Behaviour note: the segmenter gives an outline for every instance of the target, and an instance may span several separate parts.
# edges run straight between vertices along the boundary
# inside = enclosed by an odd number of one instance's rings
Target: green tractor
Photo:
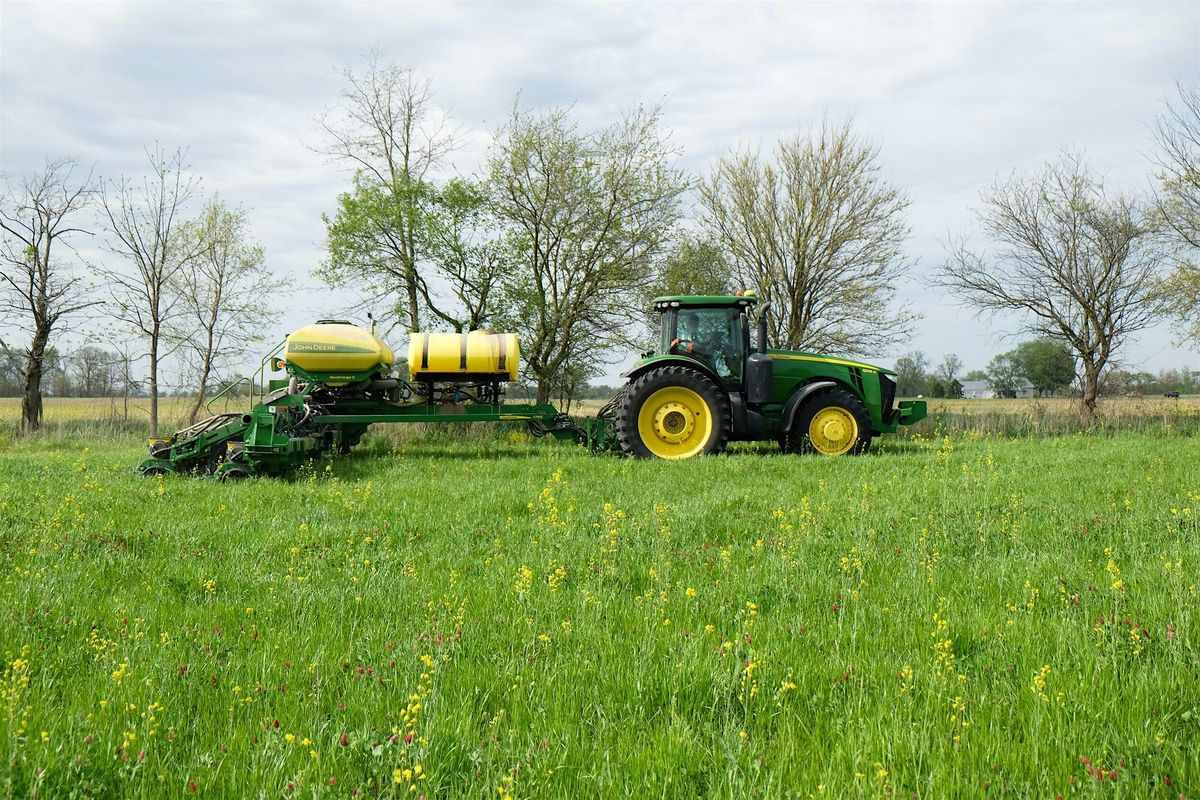
[[[777,440],[785,452],[810,452],[831,456],[866,453],[874,437],[925,418],[925,402],[905,399],[895,406],[896,384],[891,371],[860,362],[801,352],[767,348],[767,306],[759,308],[756,347],[751,349],[750,316],[758,301],[753,295],[743,296],[677,296],[656,298],[653,308],[660,318],[658,351],[645,354],[628,374],[627,384],[601,416],[611,416],[620,448],[633,456],[678,459],[721,452],[731,440]]]
[[[896,385],[887,370],[854,361],[766,348],[766,306],[759,310],[757,348],[750,349],[750,318],[758,299],[749,296],[663,297],[653,301],[661,320],[659,354],[645,354],[628,375],[628,382],[595,418],[575,419],[546,404],[515,404],[504,401],[504,387],[519,376],[519,346],[516,335],[483,331],[464,333],[413,333],[406,360],[397,360],[391,348],[371,332],[343,320],[322,320],[294,331],[261,362],[260,374],[268,368],[287,375],[265,381],[247,378],[254,400],[246,413],[219,413],[167,438],[151,441],[149,457],[138,467],[143,474],[208,474],[225,481],[285,474],[323,453],[349,451],[373,423],[522,422],[536,435],[577,441],[595,452],[619,449],[634,456],[679,459],[721,452],[730,440],[778,440],[786,452],[814,452],[832,456],[866,452],[873,437],[924,418],[924,401],[895,401]]]

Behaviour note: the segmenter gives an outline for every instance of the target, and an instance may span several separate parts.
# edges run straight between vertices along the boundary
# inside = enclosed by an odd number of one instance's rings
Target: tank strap
[[[422,337],[422,344],[421,367],[422,370],[428,369],[429,363],[429,335],[425,332],[416,334]]]
[[[497,344],[499,354],[497,368],[497,372],[506,372],[507,341],[506,337],[496,336],[495,340]]]
[[[465,333],[460,333],[460,370],[466,373],[468,364],[468,335]]]

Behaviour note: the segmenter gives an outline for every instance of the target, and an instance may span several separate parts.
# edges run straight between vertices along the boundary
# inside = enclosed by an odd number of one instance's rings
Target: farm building
[[[964,399],[991,399],[999,396],[992,388],[990,383],[985,380],[967,380],[962,382]],[[1018,385],[1014,394],[1008,396],[1023,398],[1034,397],[1034,387],[1027,380],[1022,380]]]

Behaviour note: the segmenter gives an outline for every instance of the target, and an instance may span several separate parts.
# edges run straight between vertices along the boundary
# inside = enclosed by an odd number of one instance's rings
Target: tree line
[[[964,363],[954,354],[948,354],[936,366],[932,366],[928,356],[920,351],[911,351],[897,359],[895,366],[898,394],[903,397],[963,398],[968,382],[982,382],[993,396],[1001,398],[1019,396],[1027,392],[1037,397],[1080,396],[1078,366],[1072,350],[1060,341],[1050,338],[1023,341],[1014,349],[994,356],[985,367],[964,371]],[[1100,389],[1102,395],[1117,396],[1195,393],[1200,387],[1200,371],[1184,367],[1162,369],[1157,374],[1142,370],[1109,369],[1104,375]]]
[[[120,397],[124,395],[139,396],[144,392],[140,380],[133,377],[132,365],[118,352],[87,344],[65,355],[55,347],[48,347],[43,354],[42,367],[43,388],[51,395],[65,397]],[[0,346],[0,397],[21,397],[28,351]]]
[[[896,299],[897,278],[910,273],[908,195],[884,176],[880,145],[860,135],[850,121],[786,133],[768,150],[742,147],[719,155],[708,175],[685,175],[659,105],[633,107],[608,126],[584,127],[573,108],[530,109],[517,99],[473,172],[454,168],[462,134],[436,103],[430,80],[418,70],[371,57],[361,67],[345,69],[343,94],[319,121],[319,152],[347,168],[347,187],[324,220],[327,250],[314,274],[332,287],[352,293],[391,328],[406,331],[492,327],[520,334],[524,380],[539,401],[575,396],[617,356],[645,343],[645,307],[653,295],[723,293],[751,286],[772,303],[771,338],[779,346],[852,356],[878,356],[910,338],[919,316]],[[173,362],[197,389],[193,418],[224,371],[261,340],[278,287],[243,210],[204,194],[182,151],[153,147],[143,176],[99,179],[68,158],[48,163],[40,174],[6,177],[0,204],[0,306],[6,322],[23,332],[22,419],[27,430],[38,427],[47,355],[68,327],[106,318],[125,363],[145,364],[151,435],[157,434],[157,398],[164,389],[163,363]],[[1069,353],[1078,370],[1082,413],[1088,417],[1128,338],[1168,315],[1181,322],[1180,335],[1196,337],[1200,274],[1190,257],[1200,237],[1200,94],[1183,87],[1154,127],[1158,158],[1154,190],[1143,197],[1109,189],[1083,157],[1067,153],[1030,175],[1008,175],[980,194],[975,232],[950,240],[929,284],[984,312],[1015,315],[1037,339]],[[103,252],[99,263],[81,253]]]

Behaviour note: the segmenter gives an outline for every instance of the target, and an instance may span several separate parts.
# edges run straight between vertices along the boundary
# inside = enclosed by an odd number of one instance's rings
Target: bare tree
[[[49,162],[40,173],[24,177],[5,189],[0,201],[0,310],[17,326],[30,334],[23,376],[21,412],[23,430],[34,431],[40,426],[42,418],[42,386],[47,348],[55,329],[63,319],[97,303],[86,297],[84,288],[72,266],[78,259],[61,257],[62,250],[73,252],[68,240],[76,234],[91,234],[76,225],[78,217],[92,201],[95,190],[91,173],[81,180],[74,179],[77,163],[69,158]]]
[[[744,152],[721,156],[712,175],[700,185],[700,198],[706,211],[705,222],[725,246],[741,284],[755,287],[772,303],[771,334],[780,347],[863,355],[885,351],[910,336],[917,315],[894,307],[895,280],[908,266],[901,248],[910,231],[904,219],[910,201],[902,192],[887,183],[881,174],[879,148],[857,136],[848,122],[837,128],[824,124],[810,136],[795,135],[780,139],[772,160],[764,160],[758,153]]]
[[[489,162],[489,189],[496,214],[525,242],[524,260],[519,271],[508,278],[505,291],[513,314],[508,322],[521,333],[526,373],[537,384],[537,402],[546,403],[564,367],[580,370],[598,362],[609,348],[635,340],[639,309],[637,286],[652,279],[651,261],[659,254],[680,214],[680,196],[686,186],[684,176],[670,164],[678,153],[660,130],[660,108],[636,109],[614,126],[594,133],[581,133],[563,109],[537,115],[514,106],[510,119],[497,134]]]
[[[177,278],[186,265],[200,254],[202,243],[195,237],[187,236],[184,215],[187,204],[199,187],[199,179],[186,174],[185,151],[181,149],[169,155],[158,148],[146,151],[152,173],[137,184],[123,177],[104,188],[103,204],[108,224],[108,251],[126,260],[131,268],[127,270],[108,269],[105,273],[112,298],[114,316],[144,338],[148,344],[149,436],[157,436],[161,361],[166,337],[165,325],[179,301]]]
[[[269,301],[279,296],[277,281],[264,264],[265,254],[262,246],[250,237],[245,210],[229,209],[217,198],[212,198],[196,221],[188,225],[185,235],[194,239],[187,247],[198,254],[178,273],[179,311],[169,322],[168,338],[182,349],[184,360],[196,368],[197,395],[188,415],[189,424],[194,423],[206,399],[210,386],[223,367],[245,354],[264,339],[266,329],[278,319],[278,313],[271,311]]]
[[[67,361],[74,378],[72,389],[76,395],[82,397],[110,397],[118,388],[121,373],[120,358],[118,354],[93,345],[85,345],[77,350],[68,357]]]
[[[923,394],[929,381],[928,369],[929,363],[927,355],[920,351],[911,351],[896,360],[894,367],[897,385],[897,395],[903,397],[913,397]]]
[[[1168,104],[1166,111],[1156,120],[1153,130],[1158,150],[1156,159],[1161,187],[1156,199],[1163,220],[1181,242],[1194,249],[1200,249],[1200,88],[1179,86],[1177,102]]]
[[[341,102],[319,121],[327,140],[321,152],[354,167],[355,189],[339,198],[339,208],[333,219],[326,219],[330,240],[330,255],[318,274],[332,284],[353,276],[384,293],[398,295],[397,313],[412,331],[421,330],[421,310],[433,302],[426,278],[421,272],[423,216],[431,193],[430,173],[455,148],[455,133],[434,102],[429,79],[413,69],[383,62],[378,53],[369,55],[365,70],[344,69],[346,85]]]
[[[963,367],[963,362],[956,354],[950,353],[945,356],[939,364],[936,370],[936,376],[943,380],[948,387],[957,378]]]
[[[1144,207],[1125,195],[1106,191],[1101,178],[1091,173],[1080,156],[1066,154],[1033,176],[1013,175],[985,192],[976,218],[994,247],[990,252],[976,252],[964,237],[949,244],[947,257],[934,282],[957,295],[964,303],[986,312],[1013,312],[1022,315],[1025,331],[1067,343],[1078,357],[1083,370],[1081,415],[1086,423],[1094,418],[1101,377],[1128,336],[1153,324],[1164,306],[1157,284],[1166,259]]]
[[[1156,143],[1159,187],[1155,197],[1159,217],[1181,252],[1175,269],[1166,282],[1164,295],[1167,300],[1169,313],[1182,324],[1181,338],[1200,341],[1200,267],[1195,259],[1200,246],[1200,88],[1179,85],[1179,96],[1156,121],[1154,131]]]

